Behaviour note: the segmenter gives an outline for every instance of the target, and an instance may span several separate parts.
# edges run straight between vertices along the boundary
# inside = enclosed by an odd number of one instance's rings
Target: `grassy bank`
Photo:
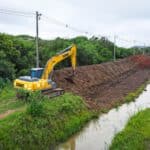
[[[129,102],[134,101],[137,97],[138,99],[138,97],[144,90],[149,82],[145,82],[147,83],[143,84],[133,92],[129,93],[124,99],[124,101],[128,103]]]
[[[70,136],[81,129],[86,123],[93,118],[98,116],[98,113],[92,111],[88,110],[84,102],[81,97],[74,95],[70,93],[67,93],[62,96],[51,99],[49,99],[46,97],[42,97],[37,93],[31,95],[27,102],[20,100],[16,99],[15,94],[15,90],[11,87],[6,87],[0,94],[0,114],[4,113],[10,110],[20,110],[10,114],[6,117],[0,120],[0,149],[49,149],[49,148],[53,149],[56,144],[65,140]],[[145,89],[146,83],[133,92],[130,93],[125,97],[124,102],[132,101]],[[105,111],[100,111],[100,113]],[[118,104],[115,105],[118,106]]]
[[[33,94],[30,98],[30,102],[27,103],[27,109],[23,111],[13,113],[5,118],[0,120],[0,149],[41,149],[51,149],[59,142],[63,141],[76,132],[82,128],[85,124],[88,121],[92,118],[97,116],[97,114],[88,110],[85,105],[82,99],[78,96],[72,95],[74,94],[67,93],[62,96],[56,98],[50,99],[43,97],[41,98],[38,94]]]
[[[119,149],[126,150],[146,150],[150,149],[150,108],[149,108],[145,110],[140,112],[136,115],[131,118],[123,131],[117,134],[113,140],[111,147],[110,145],[110,150],[121,150]]]
[[[13,110],[21,107],[25,105],[25,103],[21,101],[19,101],[17,100],[15,95],[16,95],[15,91],[11,85],[10,86],[6,86],[3,90],[0,91],[0,114],[4,113],[9,110]]]

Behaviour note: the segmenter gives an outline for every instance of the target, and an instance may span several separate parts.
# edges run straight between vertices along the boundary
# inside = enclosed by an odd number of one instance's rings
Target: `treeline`
[[[45,40],[39,39],[39,47],[40,65],[42,68],[46,64],[47,60],[61,50],[69,46],[73,43],[77,45],[77,63],[79,66],[84,65],[96,64],[99,63],[112,60],[113,56],[113,54],[114,44],[106,38],[102,38],[100,39],[96,37],[93,37],[89,39],[86,37],[82,36],[70,39],[57,38],[53,40]],[[0,78],[13,80],[16,76],[25,75],[29,74],[30,68],[35,67],[35,38],[30,36],[22,35],[18,36],[14,36],[5,34],[0,34]],[[128,48],[117,47],[116,45],[116,58],[123,58],[133,54],[135,52],[136,54],[141,53],[143,48],[133,47],[135,48]],[[56,68],[60,68],[70,66],[70,60],[65,60],[65,61],[59,64]],[[146,48],[145,51],[149,53],[150,48]]]

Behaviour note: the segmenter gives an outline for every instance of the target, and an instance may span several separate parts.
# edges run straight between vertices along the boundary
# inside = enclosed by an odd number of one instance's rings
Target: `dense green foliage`
[[[27,97],[30,99],[27,105],[27,109],[22,111],[18,111],[0,120],[0,149],[45,149],[53,149],[57,142],[64,141],[66,138],[82,128],[84,124],[92,118],[98,115],[93,112],[89,111],[86,107],[83,101],[80,97],[67,93],[62,96],[51,99],[44,97],[39,99],[39,95],[34,93]]]
[[[9,79],[4,78],[0,78],[0,94],[2,90],[2,89],[9,86],[10,84],[11,86],[11,83]]]
[[[150,146],[150,110],[149,108],[145,110],[140,112],[136,115],[131,118],[123,131],[117,134],[114,139],[110,148],[110,150],[149,150]]]
[[[103,62],[110,60],[112,60],[113,56],[113,52],[114,44],[105,38],[101,38],[101,39],[94,37],[93,37],[89,39],[86,37],[81,36],[79,37],[74,38],[70,39],[67,39],[57,38],[53,40],[45,40],[39,39],[39,44],[40,66],[44,67],[48,59],[53,56],[59,51],[69,46],[74,43],[76,44],[78,49],[77,56],[77,61],[78,65],[84,65],[95,64]],[[29,72],[30,68],[34,67],[35,65],[35,41],[34,37],[22,35],[23,36],[13,36],[5,34],[0,34],[0,77],[3,78],[12,80],[13,79],[17,76],[23,75],[27,75]],[[133,49],[129,49],[118,47],[116,47],[116,57],[118,58],[122,58],[133,54]],[[70,60],[66,60],[55,67],[59,68],[66,66],[70,66]],[[138,50],[138,48],[135,48],[137,53],[141,52],[141,49]],[[145,51],[149,51],[148,47]]]
[[[41,95],[41,93],[37,91],[38,92],[32,93],[30,94],[27,99],[28,99],[28,103],[29,101],[30,103],[27,109],[27,113],[31,115],[32,117],[36,117],[43,116],[45,112],[44,111],[44,107],[42,103],[44,101],[44,97],[45,96]]]
[[[14,109],[19,109],[19,111],[15,112],[4,119],[0,120],[0,149],[45,149],[53,148],[56,143],[64,140],[71,135],[81,128],[86,122],[96,115],[92,112],[87,109],[84,103],[80,97],[70,94],[66,93],[65,95],[50,100],[46,97],[42,97],[38,93],[28,94],[23,91],[19,91],[27,97],[25,99],[21,98],[19,100],[15,98],[15,92],[12,88],[9,80],[13,79],[17,76],[24,75],[28,75],[30,68],[35,66],[35,38],[28,36],[12,36],[4,34],[0,34],[0,113],[4,113],[9,110]],[[107,61],[112,60],[113,56],[113,43],[104,38],[99,39],[94,37],[89,39],[85,37],[78,37],[71,39],[64,39],[58,38],[54,40],[39,40],[40,60],[40,66],[43,67],[49,58],[54,55],[59,51],[69,46],[73,43],[77,44],[78,51],[77,55],[78,65],[86,65],[99,63]],[[117,58],[122,58],[133,54],[133,49],[128,49],[116,47],[116,52]],[[55,67],[59,68],[67,66],[70,66],[69,60],[67,60]],[[135,96],[132,94],[127,100],[130,101]],[[141,51],[137,49],[137,53]],[[149,50],[147,47],[147,51]]]

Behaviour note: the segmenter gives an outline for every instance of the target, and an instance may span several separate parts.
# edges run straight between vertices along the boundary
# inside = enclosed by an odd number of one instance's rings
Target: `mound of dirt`
[[[72,70],[71,68],[67,68],[55,71],[54,76],[54,80],[57,84],[58,86],[62,88],[66,91],[68,92],[72,92],[83,97],[87,103],[89,107],[94,108],[100,108],[110,107],[116,102],[122,100],[125,95],[134,90],[148,79],[150,75],[150,58],[149,56],[145,56],[137,55],[139,56],[135,56],[118,60],[114,62],[109,62],[100,64],[85,66],[77,67],[75,75],[72,79],[73,80],[67,80],[66,78],[70,76],[72,74]]]
[[[137,55],[133,57],[130,59],[136,63],[138,63],[139,67],[142,68],[150,68],[150,56],[141,55]]]

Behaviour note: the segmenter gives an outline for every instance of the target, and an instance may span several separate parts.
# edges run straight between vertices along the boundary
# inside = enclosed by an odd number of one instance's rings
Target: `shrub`
[[[27,101],[26,102],[30,99],[28,99],[31,94],[31,92],[23,89],[19,89],[17,90],[17,94],[16,94],[18,99],[23,101]]]
[[[4,59],[5,60],[0,60],[0,76],[5,79],[7,79],[7,78],[11,80],[13,80],[15,77],[15,70],[14,66],[11,62],[7,61]]]
[[[44,96],[42,95],[40,91],[36,91],[34,92],[29,92],[29,94],[27,98],[27,102],[29,102],[29,105],[27,109],[27,113],[28,113],[32,116],[34,116],[32,117],[41,116],[44,112],[44,110],[42,102],[44,100]]]
[[[11,84],[9,79],[4,79],[0,77],[0,93],[2,90],[3,89],[7,86],[10,86]]]
[[[62,104],[62,106],[60,112],[67,112],[65,113],[69,112],[72,112],[73,110],[73,106],[72,105],[68,103],[66,103]]]
[[[4,80],[1,78],[0,79],[0,89],[4,88],[5,84]]]
[[[43,106],[41,101],[33,100],[32,100],[27,109],[27,113],[31,115],[32,117],[36,117],[41,116],[44,112]]]
[[[33,91],[35,92],[31,91],[30,91],[22,89],[17,89],[17,97],[18,99],[26,102],[30,102],[34,100],[34,99],[43,100],[44,99],[44,95],[42,95],[40,91]]]

